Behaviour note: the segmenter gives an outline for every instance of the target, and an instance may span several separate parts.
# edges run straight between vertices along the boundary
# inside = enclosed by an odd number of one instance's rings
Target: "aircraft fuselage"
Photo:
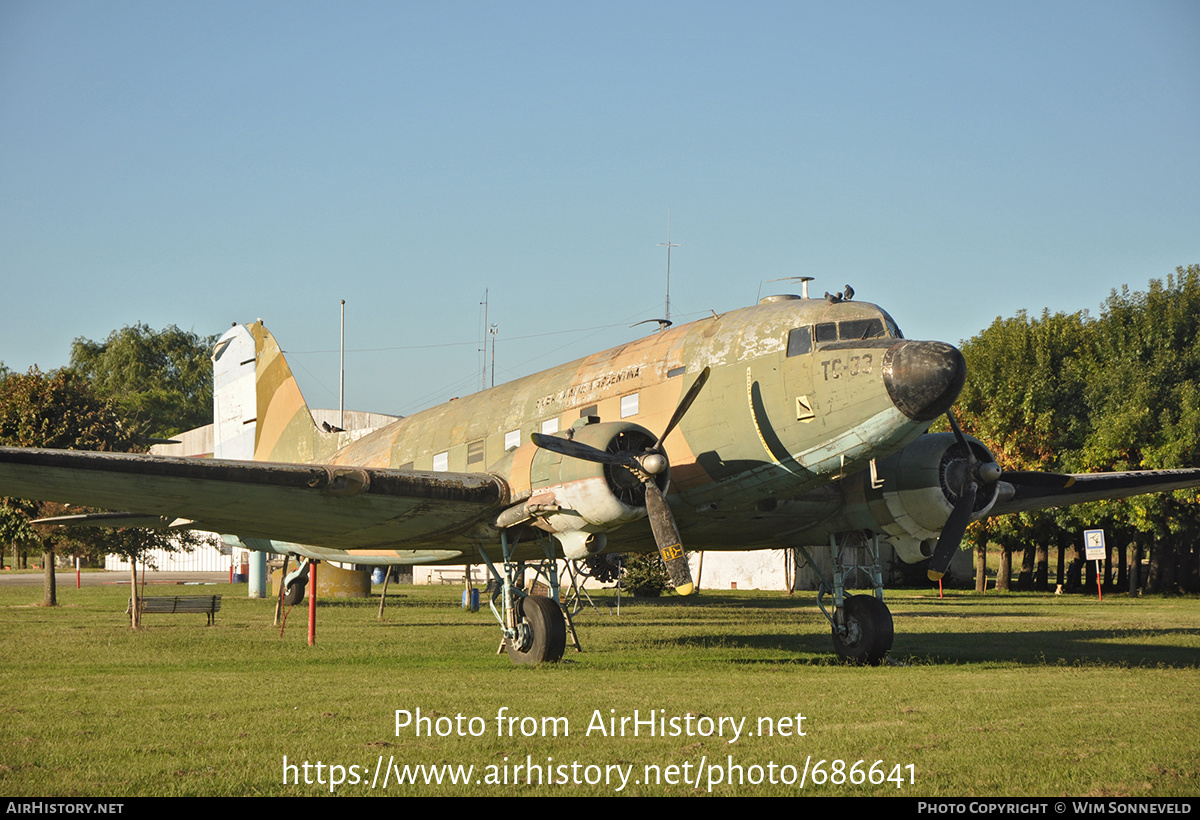
[[[963,383],[966,368],[957,349],[941,343],[905,341],[890,316],[872,303],[773,296],[758,305],[713,316],[656,333],[618,347],[419,412],[336,450],[337,437],[325,436],[301,445],[281,428],[260,430],[255,458],[270,461],[319,461],[349,466],[459,472],[491,472],[507,482],[514,502],[547,492],[569,498],[562,456],[531,445],[531,433],[561,434],[585,424],[632,422],[658,435],[697,374],[707,366],[712,374],[690,410],[664,443],[670,463],[670,502],[687,548],[749,549],[778,545],[780,522],[768,514],[780,500],[810,497],[811,504],[792,505],[786,530],[800,531],[835,513],[842,505],[840,490],[820,489],[911,443],[953,402]],[[608,552],[653,549],[649,528],[643,519],[610,528]],[[465,550],[487,534],[477,526],[451,536]],[[435,545],[397,544],[400,549]]]

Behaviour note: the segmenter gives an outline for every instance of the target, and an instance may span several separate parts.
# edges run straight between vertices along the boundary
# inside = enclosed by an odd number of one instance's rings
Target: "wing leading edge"
[[[0,448],[0,496],[65,502],[111,510],[127,510],[141,515],[191,519],[193,528],[340,549],[374,549],[430,543],[471,528],[506,503],[509,489],[498,477],[483,473],[447,473],[149,456],[113,453],[15,448]]]

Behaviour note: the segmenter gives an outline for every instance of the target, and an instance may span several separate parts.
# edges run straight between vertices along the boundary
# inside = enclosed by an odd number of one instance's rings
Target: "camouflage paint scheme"
[[[325,433],[315,428],[276,341],[260,323],[248,327],[257,344],[259,426],[254,458],[274,462],[317,462],[364,468],[402,468],[434,472],[434,455],[445,454],[445,468],[453,473],[487,472],[503,478],[509,490],[505,504],[514,504],[571,480],[596,474],[596,468],[535,447],[529,437],[550,422],[563,432],[580,423],[581,413],[604,422],[631,421],[655,433],[663,428],[697,373],[707,366],[712,373],[695,404],[664,443],[671,466],[669,499],[687,548],[742,550],[797,544],[797,534],[808,529],[809,544],[827,544],[828,533],[813,527],[841,508],[840,492],[829,492],[829,481],[861,471],[870,460],[897,450],[925,431],[929,422],[910,419],[897,409],[882,380],[886,350],[898,343],[896,325],[879,307],[868,303],[777,297],[760,305],[702,319],[414,414],[353,442],[348,433]],[[787,356],[788,333],[803,326],[875,318],[886,337],[821,345],[804,355]],[[653,551],[654,545],[647,522],[639,519],[608,533],[608,551]],[[490,526],[476,526],[440,535],[437,543],[404,546],[451,547],[470,559],[475,543],[494,544],[498,536]],[[819,498],[789,505],[775,514],[766,511],[780,500],[826,486]],[[622,399],[637,394],[637,412],[622,418]],[[483,457],[469,465],[469,444],[482,442]],[[505,452],[505,439],[516,431],[522,444]],[[420,561],[405,550],[379,552]]]

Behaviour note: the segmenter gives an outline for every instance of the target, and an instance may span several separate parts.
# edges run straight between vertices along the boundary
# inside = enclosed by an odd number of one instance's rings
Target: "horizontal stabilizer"
[[[120,528],[129,527],[159,529],[186,529],[195,522],[184,519],[173,519],[162,516],[128,512],[101,512],[58,516],[36,519],[29,523],[36,524],[67,526],[87,526]]]

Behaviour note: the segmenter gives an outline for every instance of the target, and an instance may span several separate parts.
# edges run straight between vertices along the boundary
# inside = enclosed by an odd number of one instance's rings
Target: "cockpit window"
[[[805,354],[811,351],[812,347],[811,329],[808,325],[791,330],[788,337],[787,354],[788,357]]]
[[[837,342],[849,342],[880,338],[904,338],[888,314],[881,312],[883,319],[877,317],[847,320],[839,323],[829,322],[796,328],[789,332],[787,346],[787,357],[810,353],[815,345]]]
[[[869,319],[848,320],[840,323],[839,335],[842,341],[857,341],[885,336],[886,332],[882,320],[878,318],[867,318]]]
[[[890,315],[885,312],[887,311],[881,311],[888,330],[888,335],[894,338],[903,339],[904,337],[902,333]]]

